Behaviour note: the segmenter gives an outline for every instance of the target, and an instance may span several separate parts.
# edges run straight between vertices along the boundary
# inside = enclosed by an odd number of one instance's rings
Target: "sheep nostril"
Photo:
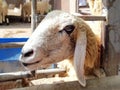
[[[34,51],[32,50],[27,51],[29,52],[22,53],[23,57],[31,57],[29,56],[33,55]]]

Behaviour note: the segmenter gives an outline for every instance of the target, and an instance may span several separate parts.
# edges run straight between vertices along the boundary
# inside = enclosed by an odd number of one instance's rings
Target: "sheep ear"
[[[77,35],[77,39],[76,44],[74,56],[74,65],[76,72],[76,74],[80,84],[85,87],[86,86],[86,82],[84,74],[84,65],[86,53],[86,49],[87,41],[86,35],[86,31],[78,31]]]

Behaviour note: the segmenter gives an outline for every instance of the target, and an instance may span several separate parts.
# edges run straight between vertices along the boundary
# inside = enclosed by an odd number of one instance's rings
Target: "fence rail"
[[[34,77],[30,71],[20,71],[18,72],[3,73],[0,73],[0,82],[8,81],[13,80],[17,80],[18,79],[27,78]],[[65,70],[63,69],[59,69],[55,68],[57,69],[48,69],[40,70],[36,70],[35,74],[38,75],[42,74],[46,75],[55,74],[65,73]]]

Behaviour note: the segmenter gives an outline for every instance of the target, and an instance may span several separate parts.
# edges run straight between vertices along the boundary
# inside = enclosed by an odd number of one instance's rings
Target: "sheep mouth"
[[[29,63],[22,63],[25,67],[36,64],[40,62],[41,61],[35,61],[37,62]]]

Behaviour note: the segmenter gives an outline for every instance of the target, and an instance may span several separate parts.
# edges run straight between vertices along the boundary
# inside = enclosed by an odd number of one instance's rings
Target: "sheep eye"
[[[65,30],[67,34],[70,34],[74,31],[75,27],[74,25],[68,25],[66,26],[65,26],[63,30]]]

